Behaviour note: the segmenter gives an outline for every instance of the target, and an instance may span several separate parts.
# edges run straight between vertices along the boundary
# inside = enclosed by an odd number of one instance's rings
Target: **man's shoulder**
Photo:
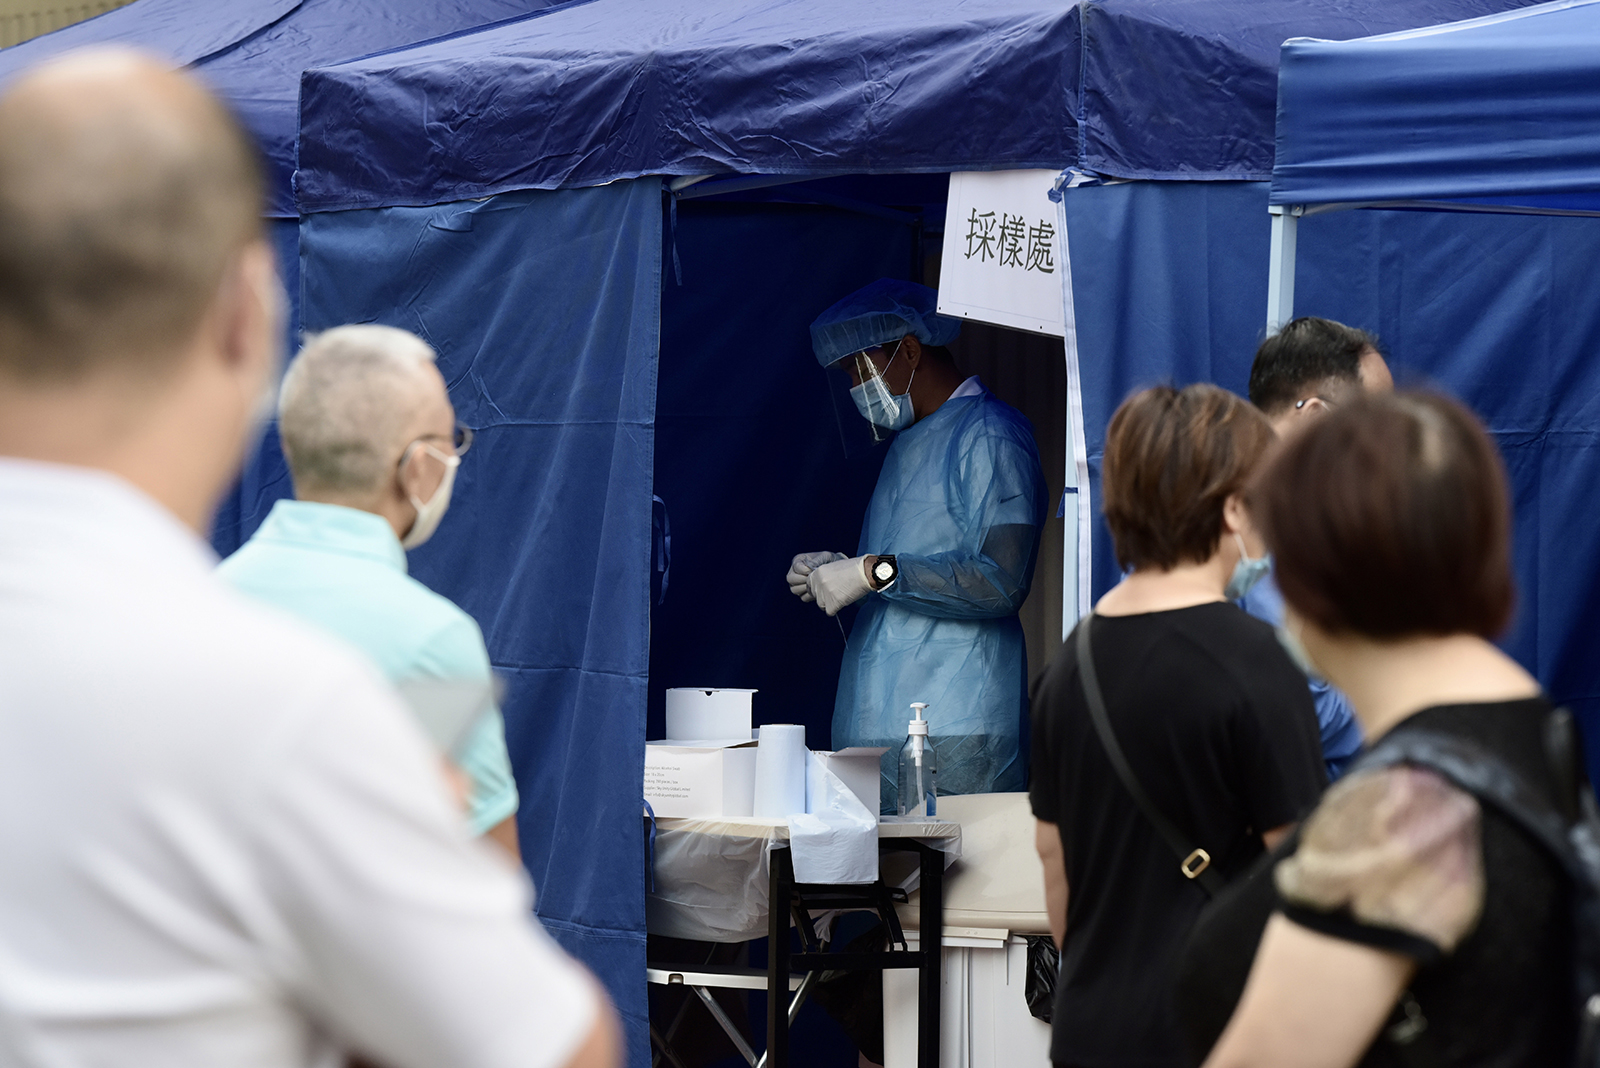
[[[367,665],[342,643],[330,642],[321,631],[309,626],[296,615],[238,590],[218,578],[209,594],[196,599],[186,620],[171,625],[191,628],[185,640],[252,677],[295,674],[348,678],[368,675]]]
[[[405,591],[403,595],[409,602],[414,604],[419,617],[428,620],[436,630],[463,631],[469,630],[481,643],[481,631],[472,616],[448,597],[439,593],[412,576],[404,575],[399,577],[405,579]]]
[[[375,656],[391,679],[421,677],[477,676],[488,671],[488,656],[482,632],[474,618],[456,603],[410,575],[389,569],[376,569],[359,584],[353,583],[349,594],[366,598],[365,615],[370,624],[362,634],[349,636],[371,654],[378,652],[375,646],[385,645],[382,656]]]
[[[33,624],[0,655],[0,669],[41,701],[50,693],[70,695],[71,713],[89,731],[108,714],[139,715],[150,737],[181,738],[204,749],[205,739],[229,739],[243,746],[292,736],[324,714],[329,706],[357,701],[390,702],[372,668],[352,649],[285,613],[241,594],[210,573],[177,576],[103,574],[93,590],[66,590],[36,611]],[[62,664],[94,664],[82,677],[60,676]]]
[[[957,430],[958,437],[972,443],[984,441],[992,448],[1019,449],[1037,460],[1037,445],[1031,423],[1022,412],[985,390],[982,394],[975,396],[960,414]]]
[[[1282,625],[1284,617],[1284,602],[1281,592],[1276,584],[1274,572],[1270,571],[1254,584],[1238,602],[1248,615],[1273,627]]]
[[[456,604],[403,571],[376,560],[306,544],[289,544],[253,538],[219,565],[218,574],[230,584],[262,600],[293,609],[297,586],[306,585],[323,601],[362,606],[414,633],[420,627],[435,629],[472,621]]]
[[[1272,626],[1232,603],[1219,602],[1205,607],[1203,612],[1184,614],[1183,618],[1174,620],[1173,625],[1182,631],[1195,648],[1203,650],[1211,659],[1230,664],[1259,657],[1264,651],[1285,657]]]

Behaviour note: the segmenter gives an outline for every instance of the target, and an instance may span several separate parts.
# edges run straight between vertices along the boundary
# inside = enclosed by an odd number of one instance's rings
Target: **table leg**
[[[766,1068],[788,1068],[789,1056],[788,1041],[789,1023],[787,1010],[790,964],[789,924],[791,895],[793,887],[792,859],[788,847],[775,845],[770,854],[769,896],[768,1007]]]
[[[919,927],[921,962],[919,970],[918,1029],[918,1068],[940,1068],[940,1010],[942,983],[942,884],[945,855],[938,849],[919,844],[920,860],[920,902]]]

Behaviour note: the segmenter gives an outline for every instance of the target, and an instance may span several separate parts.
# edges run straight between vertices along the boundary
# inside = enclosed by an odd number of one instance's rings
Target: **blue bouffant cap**
[[[820,315],[810,326],[814,352],[824,368],[853,353],[898,339],[910,333],[927,346],[943,346],[954,340],[960,332],[960,320],[936,313],[937,295],[935,290],[912,282],[885,278],[872,283],[839,301]]]

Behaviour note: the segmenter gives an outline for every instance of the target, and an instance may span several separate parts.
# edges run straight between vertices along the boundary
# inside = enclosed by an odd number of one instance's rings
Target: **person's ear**
[[[1243,502],[1242,495],[1234,492],[1225,499],[1223,507],[1223,524],[1225,537],[1235,534],[1243,534],[1248,531],[1252,530],[1248,514]]]
[[[1303,417],[1308,416],[1322,416],[1332,410],[1330,405],[1320,396],[1311,396],[1298,402],[1295,410],[1296,414]]]
[[[907,334],[901,339],[900,356],[909,369],[915,370],[920,363],[923,353],[923,349],[920,341],[915,335]]]
[[[413,498],[424,499],[426,495],[420,492],[425,475],[423,468],[422,456],[425,451],[420,447],[412,448],[408,446],[408,451],[396,468],[395,480],[402,498],[409,501]]]
[[[257,240],[243,247],[231,265],[219,293],[218,346],[221,356],[235,374],[262,384],[276,376],[282,364],[283,330],[287,302],[277,273],[274,252],[264,240]]]

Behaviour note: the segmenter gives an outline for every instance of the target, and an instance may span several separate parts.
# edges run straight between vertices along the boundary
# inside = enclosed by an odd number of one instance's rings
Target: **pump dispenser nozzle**
[[[908,733],[926,736],[928,732],[928,725],[923,716],[924,710],[929,706],[925,703],[916,702],[909,705],[915,714],[909,725]]]

